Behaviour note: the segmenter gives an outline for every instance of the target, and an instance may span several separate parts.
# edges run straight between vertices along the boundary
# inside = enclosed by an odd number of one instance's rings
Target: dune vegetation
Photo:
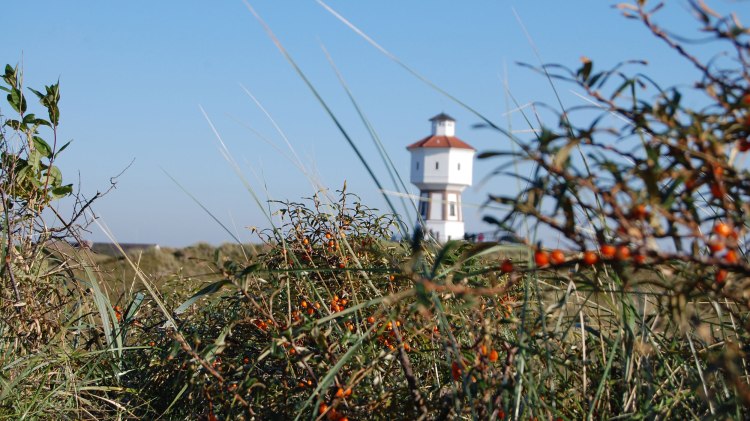
[[[65,157],[66,146],[58,143],[60,87],[55,83],[38,90],[25,86],[19,67],[6,66],[0,87],[7,95],[1,110],[0,211],[0,419],[300,419],[340,421],[362,419],[496,419],[567,420],[590,419],[750,419],[750,375],[747,368],[750,343],[750,265],[747,254],[750,177],[745,158],[750,148],[750,31],[732,16],[718,16],[701,3],[692,4],[705,33],[717,41],[717,60],[705,63],[651,20],[653,4],[639,1],[619,6],[623,13],[637,20],[701,75],[691,87],[662,87],[642,73],[639,62],[625,62],[606,70],[585,59],[574,69],[553,64],[534,69],[555,85],[571,84],[587,93],[593,105],[582,109],[558,110],[555,125],[541,126],[529,115],[530,135],[521,139],[477,112],[477,118],[506,141],[507,150],[483,151],[478,158],[497,161],[498,172],[519,180],[515,196],[497,196],[488,182],[488,202],[507,211],[488,211],[486,220],[504,231],[532,233],[509,243],[433,242],[393,213],[370,208],[354,191],[322,190],[310,198],[272,203],[268,220],[282,223],[255,232],[258,243],[139,251],[104,257],[82,246],[81,229],[97,222],[89,207],[101,194],[84,200],[54,164]],[[704,107],[691,110],[681,100],[686,89],[703,99]],[[539,241],[547,232],[560,239],[553,249]],[[68,201],[69,215],[60,214],[57,201]],[[528,174],[512,170],[519,166],[534,169]],[[571,118],[578,112],[592,118]]]

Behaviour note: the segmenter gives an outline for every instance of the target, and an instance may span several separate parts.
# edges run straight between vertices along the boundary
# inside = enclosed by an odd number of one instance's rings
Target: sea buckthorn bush
[[[663,88],[636,69],[645,63],[630,61],[601,71],[586,57],[577,70],[550,64],[537,69],[556,83],[572,83],[587,93],[594,105],[558,111],[555,126],[530,127],[535,135],[522,140],[488,121],[486,125],[511,140],[511,149],[483,152],[480,157],[533,168],[531,177],[517,175],[524,187],[515,195],[490,194],[489,201],[507,206],[508,212],[488,214],[485,220],[520,238],[520,244],[425,243],[418,229],[409,242],[390,241],[395,217],[379,216],[344,191],[335,200],[323,193],[305,202],[277,202],[278,228],[259,232],[266,251],[243,261],[224,262],[221,281],[206,286],[178,308],[177,324],[150,340],[155,346],[143,351],[153,372],[134,371],[133,385],[149,385],[139,397],[150,403],[146,413],[165,413],[178,418],[199,414],[209,419],[297,418],[320,419],[471,419],[746,418],[750,395],[747,378],[748,310],[746,242],[748,172],[743,160],[750,147],[750,87],[748,75],[748,32],[735,17],[720,17],[701,3],[692,5],[704,31],[729,47],[723,59],[702,62],[652,19],[659,8],[640,1],[617,6],[629,17],[639,20],[701,75],[692,88]],[[702,99],[700,110],[684,106],[685,89]]]
[[[319,195],[304,202],[276,202],[282,223],[277,231],[261,231],[267,250],[244,264],[228,260],[223,266],[225,278],[198,291],[177,316],[182,339],[173,336],[173,326],[146,332],[135,341],[154,345],[141,350],[125,383],[145,386],[140,397],[150,403],[144,413],[169,411],[175,418],[198,414],[208,417],[239,419],[326,415],[326,419],[403,418],[441,413],[454,414],[463,394],[482,394],[482,399],[471,404],[477,412],[489,415],[501,403],[492,401],[497,382],[509,380],[513,358],[511,341],[518,302],[511,290],[508,277],[492,277],[493,285],[484,284],[488,272],[471,257],[478,249],[456,243],[436,256],[436,248],[415,238],[413,244],[391,241],[396,218],[380,215],[363,205],[356,196],[342,191],[335,202],[327,204]],[[159,321],[158,311],[142,318]],[[430,393],[440,395],[440,399],[428,399]]]

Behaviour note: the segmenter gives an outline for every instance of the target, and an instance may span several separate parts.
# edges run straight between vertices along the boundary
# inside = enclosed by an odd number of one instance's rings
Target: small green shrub
[[[90,264],[67,241],[82,243],[77,235],[80,218],[95,198],[85,203],[73,193],[72,184],[64,184],[61,172],[55,164],[68,144],[60,145],[57,138],[60,92],[58,83],[47,86],[41,91],[30,89],[47,115],[44,119],[30,112],[21,71],[6,65],[0,90],[6,92],[7,107],[0,108],[0,412],[0,418],[21,419],[115,417],[128,411],[115,403],[109,395],[117,394],[118,357],[117,334],[118,326],[108,299],[90,270]],[[72,200],[73,217],[65,218],[50,203],[62,199]],[[82,278],[73,274],[73,268],[80,268],[90,275]]]

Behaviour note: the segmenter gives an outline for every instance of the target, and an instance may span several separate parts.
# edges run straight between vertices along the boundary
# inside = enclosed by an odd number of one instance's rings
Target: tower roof
[[[454,121],[455,123],[455,119],[448,115],[443,112],[441,112],[441,113],[429,119],[429,121],[446,120]]]
[[[453,136],[446,136],[430,135],[408,146],[406,150],[410,150],[420,148],[454,148],[475,150],[476,149],[457,137]]]

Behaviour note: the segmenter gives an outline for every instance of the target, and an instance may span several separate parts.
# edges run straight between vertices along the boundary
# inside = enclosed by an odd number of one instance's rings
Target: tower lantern
[[[432,131],[430,135],[407,147],[411,154],[411,182],[420,189],[419,216],[424,230],[439,241],[462,239],[465,231],[461,206],[461,195],[464,189],[472,184],[473,159],[475,152],[474,148],[455,136],[455,119],[442,112],[431,119]]]

